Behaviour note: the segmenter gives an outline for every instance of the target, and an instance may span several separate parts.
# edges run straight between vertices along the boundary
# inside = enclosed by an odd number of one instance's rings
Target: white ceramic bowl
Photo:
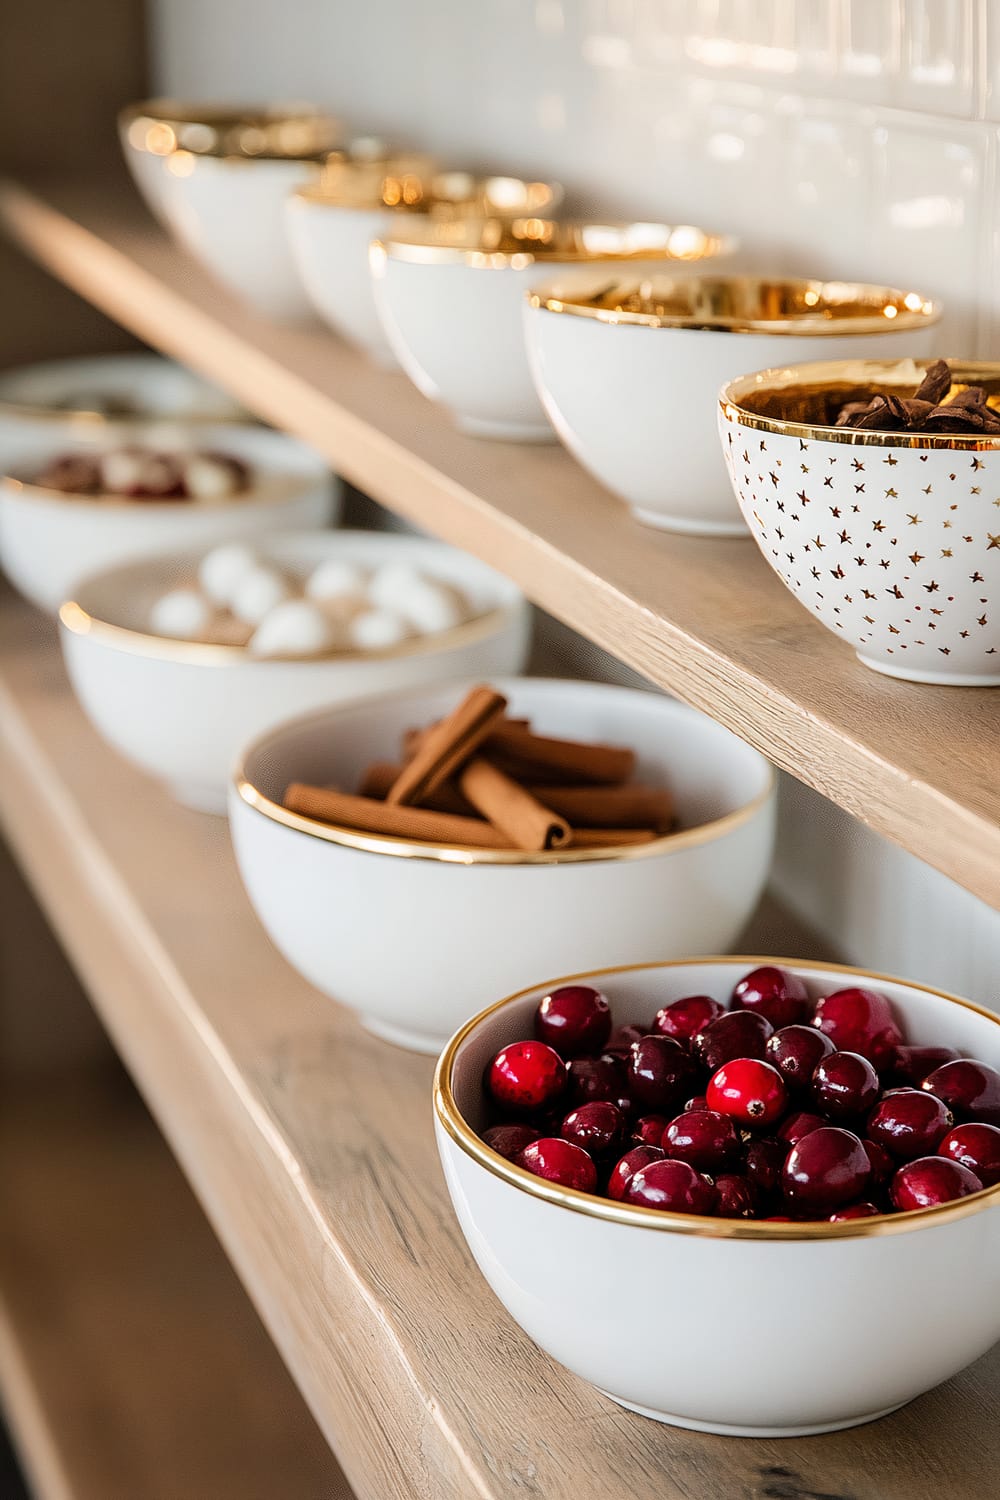
[[[499,990],[574,962],[618,962],[638,952],[649,958],[682,951],[693,942],[725,946],[733,942],[758,900],[771,858],[774,815],[772,769],[760,755],[705,717],[657,694],[594,683],[529,679],[498,681],[514,715],[528,716],[542,734],[632,745],[639,751],[638,780],[671,786],[686,830],[639,847],[540,854],[458,849],[352,833],[288,813],[279,804],[291,780],[355,787],[369,761],[394,756],[404,729],[431,722],[452,708],[468,685],[453,684],[312,717],[274,731],[246,752],[230,798],[233,841],[244,883],[267,932],[291,963],[319,989],[357,1010],[365,1026],[389,1040],[422,1051],[436,1053],[455,1027]]]
[[[395,367],[398,363],[381,324],[375,303],[368,252],[372,240],[389,236],[415,216],[450,217],[473,210],[546,213],[560,200],[557,185],[510,178],[477,178],[463,172],[441,172],[429,158],[392,158],[382,163],[338,163],[320,182],[295,190],[288,201],[286,211],[289,242],[304,286],[316,312],[334,331],[361,348],[381,367]]]
[[[839,637],[853,645],[862,663],[887,675],[923,683],[966,686],[1000,686],[1000,437],[887,433],[830,426],[843,402],[866,398],[876,386],[911,395],[923,371],[886,364],[818,364],[760,372],[730,383],[719,398],[719,429],[732,484],[747,523],[765,558],[800,601]],[[955,379],[1000,391],[1000,365],[951,362]]]
[[[940,309],[918,296],[876,287],[802,280],[769,281],[708,273],[699,276],[613,279],[576,289],[558,280],[527,298],[524,313],[529,360],[539,396],[559,436],[584,467],[627,503],[638,520],[661,529],[709,535],[746,535],[717,451],[714,412],[719,385],[748,369],[795,359],[924,354],[930,352]]]
[[[205,425],[188,432],[188,445],[236,455],[251,465],[257,481],[245,496],[216,504],[185,501],[154,501],[72,496],[22,481],[17,475],[30,475],[63,449],[51,439],[18,449],[11,457],[10,472],[0,480],[0,563],[14,587],[40,608],[54,613],[85,575],[134,558],[188,548],[204,550],[220,541],[257,537],[276,530],[320,528],[335,520],[340,508],[340,486],[321,457],[298,441],[267,429],[232,425]],[[121,433],[109,432],[111,442],[120,441]]]
[[[262,659],[239,647],[167,639],[149,633],[149,610],[157,597],[193,574],[200,552],[121,566],[86,579],[60,613],[62,647],[75,693],[95,727],[123,755],[169,785],[176,799],[199,810],[223,813],[232,766],[243,746],[270,727],[298,714],[467,673],[517,670],[522,666],[531,630],[528,606],[515,586],[470,556],[436,541],[367,532],[310,533],[261,538],[260,556],[303,576],[324,559],[335,557],[373,568],[398,561],[459,588],[481,615],[458,627],[381,653],[347,653],[307,659]]]
[[[533,383],[524,340],[522,306],[524,294],[555,267],[564,286],[598,275],[617,280],[626,262],[630,273],[642,277],[685,262],[693,264],[728,253],[733,243],[689,226],[572,224],[531,217],[509,221],[494,219],[409,223],[371,246],[376,302],[389,344],[408,375],[426,396],[447,406],[463,430],[478,436],[525,441],[551,441],[554,436]]]
[[[539,1347],[623,1406],[675,1425],[737,1436],[790,1437],[849,1427],[885,1414],[953,1375],[1000,1338],[1000,1185],[938,1209],[835,1224],[725,1220],[632,1207],[546,1182],[502,1159],[482,1143],[484,1069],[501,1046],[531,1033],[536,1002],[560,980],[552,980],[489,1008],[462,1028],[441,1055],[435,1083],[436,1132],[448,1188],[471,1253],[500,1301]],[[799,972],[816,996],[857,983],[885,992],[904,1019],[911,1042],[946,1044],[1000,1066],[1000,1018],[940,992],[838,966],[757,958],[715,958],[579,975],[607,993],[616,1023],[651,1018],[658,1007],[684,995],[704,992],[727,1002],[737,978],[756,964],[778,962]],[[931,1329],[920,1309],[939,1308]]]

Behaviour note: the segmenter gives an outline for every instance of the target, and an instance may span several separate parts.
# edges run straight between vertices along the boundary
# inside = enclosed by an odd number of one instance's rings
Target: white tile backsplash
[[[420,0],[368,0],[361,6],[302,0],[152,0],[156,83],[165,94],[219,99],[312,98],[338,109],[351,123],[479,165],[557,176],[581,210],[701,222],[742,235],[748,265],[851,279],[876,279],[932,292],[948,306],[941,348],[951,353],[1000,358],[1000,0]],[[776,879],[788,898],[853,959],[944,984],[994,1004],[992,973],[1000,971],[1000,916],[803,788],[787,783]],[[591,671],[620,674],[599,652],[578,647]]]

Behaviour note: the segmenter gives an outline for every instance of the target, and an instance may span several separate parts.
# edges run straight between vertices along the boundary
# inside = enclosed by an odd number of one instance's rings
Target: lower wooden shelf
[[[331,1500],[349,1500],[347,1483],[268,1339],[167,1148],[121,1072],[38,1074],[2,1086],[0,1106],[0,1391],[20,1458],[37,1500]]]

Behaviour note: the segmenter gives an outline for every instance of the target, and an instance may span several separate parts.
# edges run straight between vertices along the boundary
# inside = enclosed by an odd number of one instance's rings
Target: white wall
[[[457,162],[558,176],[581,209],[691,221],[740,233],[752,264],[811,274],[880,280],[940,295],[947,304],[947,347],[957,355],[1000,358],[1000,0],[153,0],[156,69],[160,91],[184,96],[235,100],[307,98],[333,107],[355,127],[453,155]],[[1000,916],[800,787],[787,783],[776,882],[785,895],[853,959],[962,990],[990,1003],[1000,1000]]]

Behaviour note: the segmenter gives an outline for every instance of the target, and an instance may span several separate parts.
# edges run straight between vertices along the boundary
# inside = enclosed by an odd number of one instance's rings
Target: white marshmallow
[[[363,595],[365,591],[367,574],[360,566],[345,559],[331,557],[318,565],[307,580],[304,591],[308,597],[321,600],[337,599]]]
[[[438,584],[428,579],[421,579],[416,585],[412,586],[399,601],[397,608],[414,629],[423,634],[431,634],[454,628],[464,621],[465,615],[454,595]]]
[[[100,463],[102,488],[107,492],[113,494],[120,494],[136,488],[140,484],[146,462],[146,456],[137,450],[115,449],[102,455]]]
[[[398,645],[409,637],[411,633],[407,623],[400,614],[388,609],[369,609],[355,616],[347,625],[347,633],[351,643],[357,648],[364,651],[384,650]]]
[[[230,608],[237,618],[250,625],[259,625],[267,615],[290,597],[290,590],[284,578],[274,569],[261,565],[246,572],[239,578],[230,601]]]
[[[331,649],[333,641],[329,624],[320,607],[305,600],[290,600],[279,604],[267,614],[258,626],[249,643],[250,652],[260,656],[302,656],[319,655]]]
[[[157,634],[177,639],[194,639],[206,634],[211,621],[213,612],[209,601],[196,589],[176,589],[162,596],[154,603],[150,615],[151,628]]]
[[[424,582],[421,574],[413,567],[407,563],[393,562],[378,568],[373,575],[368,586],[368,596],[376,607],[399,611],[407,595]]]
[[[219,606],[229,606],[242,577],[258,566],[258,560],[254,552],[243,543],[231,543],[216,547],[206,554],[200,563],[198,575],[200,585],[211,600]]]
[[[206,455],[195,455],[185,460],[183,467],[184,480],[191,498],[209,502],[223,500],[237,491],[237,476],[233,466]]]

